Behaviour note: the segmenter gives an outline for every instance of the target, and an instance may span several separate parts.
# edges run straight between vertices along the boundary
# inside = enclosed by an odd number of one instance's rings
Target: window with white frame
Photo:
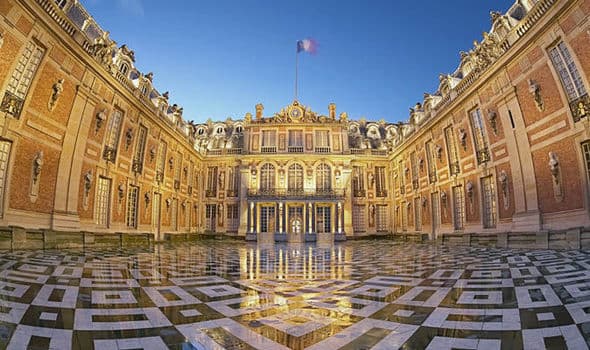
[[[473,134],[475,143],[476,151],[476,157],[479,164],[489,161],[490,157],[486,138],[483,119],[480,109],[476,108],[470,112],[470,116]]]
[[[329,131],[327,130],[316,130],[315,133],[315,151],[321,153],[325,153],[330,152]]]
[[[353,166],[352,176],[352,180],[353,196],[356,197],[365,197],[365,190],[364,179],[365,175],[364,168],[360,166]]]
[[[275,166],[269,163],[267,163],[262,166],[260,176],[260,190],[265,191],[271,191],[275,189]]]
[[[227,211],[226,215],[227,223],[227,227],[228,231],[237,231],[239,224],[239,217],[238,212],[239,214],[239,208],[238,204],[227,204]]]
[[[386,174],[385,167],[384,167],[378,166],[380,167],[375,167],[375,177],[376,193],[376,197],[386,197],[387,195]]]
[[[303,167],[299,164],[291,164],[288,169],[288,190],[291,192],[296,191],[294,192],[303,191],[304,183]]]
[[[8,176],[8,168],[9,162],[12,143],[6,140],[1,140],[0,143],[0,217],[3,217],[4,209],[4,202],[5,198],[6,184]]]
[[[582,117],[586,116],[590,105],[590,101],[584,81],[568,48],[564,42],[561,41],[549,50],[549,55],[554,67],[557,72],[568,99],[574,117],[574,121],[578,121]]]
[[[106,138],[103,156],[107,161],[114,162],[115,160],[119,141],[123,118],[123,114],[119,109],[115,109],[111,115],[107,129],[107,133]]]
[[[240,175],[239,166],[229,167],[228,186],[228,197],[237,197],[239,192],[240,180]]]
[[[388,230],[388,206],[386,205],[376,205],[375,215],[376,217],[376,228],[377,232],[387,232]]]
[[[127,221],[126,220],[127,227],[132,228],[137,228],[137,220],[138,216],[137,213],[138,207],[138,203],[139,187],[130,185],[128,190],[127,213],[126,217]]]
[[[289,130],[289,147],[295,147],[303,149],[303,131],[301,130]]]
[[[216,227],[216,211],[217,205],[215,204],[207,204],[205,208],[205,229],[208,231],[214,231]]]
[[[491,175],[481,179],[482,190],[483,210],[483,228],[494,228],[496,225],[496,203],[494,187],[493,178]]]
[[[167,150],[167,146],[166,142],[162,141],[161,140],[158,146],[158,157],[156,165],[156,178],[158,182],[162,182],[164,178],[165,170],[166,158]]]
[[[18,119],[22,110],[23,104],[36,72],[39,66],[45,51],[44,49],[31,40],[26,44],[23,52],[19,58],[18,62],[9,79],[4,97],[0,106],[0,110]]]
[[[400,209],[401,211],[401,221],[402,231],[407,231],[408,225],[408,213],[410,209],[407,204],[406,202],[402,202],[401,205]]]
[[[453,196],[453,216],[454,226],[455,230],[462,230],[464,225],[465,219],[465,201],[464,194],[462,186],[455,186],[452,188]]]
[[[322,192],[330,191],[332,189],[331,184],[331,170],[330,166],[324,163],[322,163],[317,166],[316,171],[316,191],[321,193]]]
[[[218,167],[216,166],[212,166],[207,168],[207,178],[206,197],[216,197],[217,195],[217,184],[218,180],[217,176],[218,172]]]
[[[135,150],[133,158],[133,164],[132,164],[134,172],[141,173],[143,169],[145,151],[147,136],[147,128],[142,125],[139,127],[139,131]]]
[[[318,205],[316,208],[316,233],[331,233],[331,207],[327,206]]]
[[[95,219],[95,223],[99,226],[104,228],[108,228],[109,224],[110,207],[111,185],[111,179],[100,176],[99,175],[97,183],[95,205],[95,211],[94,215]]]
[[[275,233],[275,207],[273,206],[264,205],[260,207],[260,232],[267,233]]]
[[[429,180],[430,184],[436,182],[437,178],[437,167],[436,162],[435,151],[433,148],[433,142],[429,140],[426,144],[426,150],[428,166]]]
[[[366,230],[366,206],[364,205],[353,205],[352,216],[352,220],[353,228],[355,232],[365,232]]]
[[[459,161],[459,156],[456,143],[455,136],[451,125],[444,130],[446,146],[447,148],[447,153],[449,165],[449,170],[451,175],[459,174],[460,170]]]
[[[261,152],[264,153],[275,153],[276,151],[276,131],[274,130],[263,130],[262,133],[262,145]]]

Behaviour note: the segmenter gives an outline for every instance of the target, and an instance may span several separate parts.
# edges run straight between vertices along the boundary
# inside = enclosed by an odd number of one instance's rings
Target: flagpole
[[[296,51],[295,76],[295,92],[294,90],[295,99],[293,100],[297,101],[298,85],[298,42],[296,45]]]

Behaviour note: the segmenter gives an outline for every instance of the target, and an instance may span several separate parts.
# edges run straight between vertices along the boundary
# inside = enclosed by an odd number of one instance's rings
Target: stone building
[[[328,105],[327,114],[317,113],[296,100],[278,112],[265,115],[262,103],[241,119],[195,124],[183,119],[183,109],[155,88],[153,74],[137,70],[134,51],[113,41],[76,0],[5,0],[0,3],[0,224],[15,248],[40,237],[44,245],[94,242],[94,238],[118,233],[120,239],[147,234],[160,241],[189,233],[231,235],[259,241],[328,241],[382,234],[393,234],[504,245],[575,246],[590,242],[590,192],[588,187],[590,171],[590,100],[588,96],[590,65],[590,0],[519,0],[505,13],[491,12],[491,28],[468,52],[461,52],[457,70],[439,76],[440,86],[412,108],[407,122],[391,123],[349,119],[346,113],[337,113],[335,104]]]

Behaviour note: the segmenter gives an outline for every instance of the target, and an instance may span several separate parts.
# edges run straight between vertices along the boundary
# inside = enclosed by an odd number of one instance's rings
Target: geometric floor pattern
[[[91,250],[4,251],[0,256],[0,349],[302,349],[324,350],[341,349],[587,349],[590,342],[590,251],[520,250],[442,246],[384,241],[355,241],[329,246],[279,244],[267,246],[231,241],[204,240],[198,242],[133,249]]]

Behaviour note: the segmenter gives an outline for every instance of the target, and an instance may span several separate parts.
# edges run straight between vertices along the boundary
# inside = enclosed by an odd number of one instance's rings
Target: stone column
[[[308,221],[309,226],[308,228],[308,232],[311,233],[313,232],[313,222],[312,224],[313,216],[313,210],[314,206],[312,203],[308,203],[309,214]]]
[[[334,234],[335,234],[336,230],[336,210],[335,205],[333,202],[330,206],[330,211],[331,229],[331,233]]]
[[[302,232],[305,234],[309,232],[307,229],[307,206],[304,202],[303,209],[303,217],[302,228]]]
[[[279,216],[278,214],[279,220],[279,233],[283,234],[283,230],[284,212],[284,204],[281,202],[279,202],[278,204],[279,212]]]
[[[342,227],[343,217],[342,204],[343,203],[339,202],[337,204],[337,231],[340,235],[342,232]]]
[[[260,203],[256,203],[256,210],[255,214],[256,220],[256,231],[255,231],[258,235],[260,232]]]
[[[254,231],[254,207],[255,203],[254,202],[250,202],[249,209],[249,216],[250,220],[249,225],[249,233],[255,232]]]

